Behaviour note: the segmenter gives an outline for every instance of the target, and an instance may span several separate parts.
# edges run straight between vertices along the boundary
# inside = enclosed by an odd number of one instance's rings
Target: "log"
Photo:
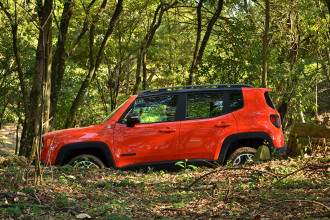
[[[318,146],[325,147],[325,148],[329,145],[330,135],[330,129],[326,127],[324,127],[317,125],[305,123],[296,123],[293,128],[289,136],[287,154],[293,156],[300,155],[302,150],[305,152],[309,153],[316,149]]]

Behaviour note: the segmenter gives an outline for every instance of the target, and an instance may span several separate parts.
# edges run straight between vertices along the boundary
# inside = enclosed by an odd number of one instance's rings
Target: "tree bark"
[[[327,5],[328,11],[329,15],[328,13],[329,16],[328,17],[330,18],[330,0],[325,0]],[[330,34],[330,27],[329,22],[330,24],[330,20],[329,18],[328,20],[327,24],[328,22],[329,36]]]
[[[57,43],[53,61],[52,63],[51,80],[50,110],[49,116],[50,120],[51,118],[49,126],[51,130],[53,129],[58,99],[62,84],[65,69],[65,65],[68,55],[66,52],[65,47],[67,36],[69,26],[70,22],[73,12],[74,0],[69,0],[65,2],[61,18]]]
[[[195,59],[193,60],[189,76],[188,81],[188,85],[193,85],[195,80],[195,77],[197,73],[199,66],[202,61],[203,55],[208,41],[210,36],[213,29],[214,24],[215,24],[220,16],[223,6],[223,0],[218,0],[218,3],[217,8],[215,12],[209,22],[202,41],[199,48],[198,53],[197,52],[196,49],[198,46],[195,47],[195,55],[197,53],[197,54],[196,61]]]
[[[41,121],[43,125],[41,123],[42,130],[38,129],[42,132],[45,133],[49,131],[50,108],[50,103],[51,103],[50,99],[51,93],[51,81],[52,61],[52,19],[50,16],[49,20],[50,20],[48,25],[50,26],[46,29],[48,29],[46,38],[45,53],[44,60],[45,58],[45,67],[43,79],[44,86],[43,97],[42,106],[43,104],[42,117],[43,117]]]
[[[143,79],[142,90],[146,90],[148,88],[147,81],[147,53],[145,53],[144,52],[142,61],[143,73]]]
[[[192,63],[188,80],[188,85],[192,85],[196,74],[198,69],[196,65],[198,53],[200,48],[201,37],[202,25],[201,9],[203,5],[204,1],[205,0],[200,0],[198,5],[197,8],[197,19],[198,23],[197,25],[196,42],[195,47],[193,60]]]
[[[34,76],[32,89],[30,95],[30,99],[28,115],[26,117],[26,132],[25,137],[21,139],[21,143],[20,150],[19,154],[25,156],[31,161],[34,154],[35,145],[34,145],[38,132],[38,123],[41,119],[41,113],[40,109],[42,90],[43,81],[43,77],[47,70],[47,58],[49,54],[47,54],[48,49],[47,46],[48,38],[52,36],[49,35],[51,29],[52,17],[52,0],[47,0],[43,1],[39,0],[37,6],[37,8],[40,25],[37,50],[36,55],[36,63]]]
[[[268,45],[269,41],[268,37],[270,20],[270,7],[269,0],[265,0],[265,24],[263,38],[263,44],[262,63],[262,86],[263,88],[267,88],[267,68],[268,52],[267,54],[268,49]]]
[[[113,31],[114,27],[114,26],[120,15],[122,10],[123,6],[122,7],[123,0],[118,0],[118,2],[114,13],[111,19],[106,33],[99,49],[97,57],[94,62],[90,64],[89,72],[82,84],[78,93],[70,109],[70,111],[67,117],[66,123],[65,127],[68,128],[73,126],[76,113],[83,100],[83,97],[85,93],[91,82],[95,79],[96,75],[96,73],[102,61],[105,48],[109,40],[109,38]],[[92,54],[91,57],[92,59]]]

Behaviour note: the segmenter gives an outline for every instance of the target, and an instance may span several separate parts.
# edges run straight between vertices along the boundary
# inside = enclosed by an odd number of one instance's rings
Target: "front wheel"
[[[68,164],[74,167],[80,167],[89,168],[93,166],[97,166],[99,168],[103,168],[105,167],[103,162],[97,157],[93,155],[87,154],[83,154],[75,157],[68,162]]]
[[[235,166],[238,165],[244,164],[248,162],[252,161],[254,154],[255,156],[256,150],[256,149],[249,147],[241,147],[236,150],[229,156],[228,160],[231,161],[230,163]]]

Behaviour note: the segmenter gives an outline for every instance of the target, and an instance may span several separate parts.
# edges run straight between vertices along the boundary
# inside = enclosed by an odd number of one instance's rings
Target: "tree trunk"
[[[157,17],[159,13],[163,10],[163,3],[161,3],[157,8],[154,15],[153,20],[143,40],[139,49],[137,58],[136,77],[136,81],[133,90],[133,94],[137,94],[141,81],[141,73],[142,61],[144,53],[146,53],[146,45],[149,40],[150,43],[154,35],[151,35],[151,33],[154,29],[154,34],[157,29],[156,22],[158,23],[160,24],[161,20],[158,20],[158,22],[157,21]],[[160,18],[161,19],[161,15]]]
[[[329,26],[330,20],[330,0],[325,0],[327,5],[329,15],[328,13],[328,17],[329,17],[327,24],[328,22],[329,36],[330,34],[330,24]]]
[[[195,76],[197,72],[197,66],[196,66],[198,51],[199,53],[201,38],[202,24],[201,9],[203,5],[204,1],[205,0],[200,0],[198,5],[197,8],[197,19],[198,23],[197,25],[196,42],[195,47],[193,60],[192,63],[188,80],[188,85],[192,85],[194,81]]]
[[[42,122],[44,123],[43,128],[41,132],[45,133],[49,131],[50,108],[51,85],[51,80],[52,60],[52,32],[51,23],[52,21],[50,17],[50,22],[47,33],[46,39],[45,52],[46,56],[44,57],[45,61],[45,69],[43,78],[44,86],[43,99],[42,103],[43,105],[43,109],[42,114],[43,112],[43,117]]]
[[[316,74],[315,81],[315,121],[318,122],[319,122],[318,107],[318,74]],[[318,62],[317,65],[318,67]]]
[[[269,0],[265,0],[265,23],[263,39],[263,44],[262,63],[262,86],[263,88],[267,88],[267,65],[268,53],[267,55],[268,48],[268,44],[269,40],[268,37],[270,18],[270,7]]]
[[[51,37],[49,33],[50,33],[52,20],[52,0],[47,0],[43,1],[38,1],[37,8],[40,24],[40,28],[39,33],[37,50],[36,55],[36,63],[35,72],[34,76],[32,89],[30,95],[30,99],[28,115],[26,117],[26,133],[25,139],[21,139],[22,141],[19,154],[25,156],[31,161],[34,154],[35,143],[38,132],[38,123],[41,119],[40,109],[42,90],[43,81],[43,77],[47,70],[47,58],[48,56],[47,51],[51,51],[47,47],[48,38]]]
[[[142,90],[146,90],[148,88],[147,81],[147,69],[146,65],[147,61],[147,53],[144,53],[143,56],[142,64],[143,70],[143,81]]]
[[[26,88],[24,79],[24,75],[21,63],[21,59],[18,47],[19,42],[18,41],[18,29],[17,10],[17,5],[15,1],[15,10],[14,19],[13,17],[3,5],[1,1],[0,2],[0,7],[5,13],[10,22],[11,26],[11,30],[13,39],[12,44],[13,42],[13,50],[17,66],[17,70],[20,84],[20,87],[22,92],[23,100],[25,115],[27,115],[28,107],[28,94]]]
[[[96,62],[91,63],[89,70],[89,72],[82,84],[78,93],[70,109],[70,111],[67,117],[66,123],[65,127],[68,128],[73,126],[76,113],[83,100],[83,97],[87,89],[96,76],[96,73],[102,61],[103,56],[105,48],[109,40],[109,38],[113,31],[114,27],[114,26],[120,15],[123,7],[122,6],[123,0],[118,0],[118,2],[114,13],[111,19],[106,33],[99,49],[97,57],[95,61]],[[92,57],[92,54],[89,55]],[[93,59],[90,60],[93,61]]]
[[[205,49],[210,36],[213,29],[214,24],[215,24],[220,16],[223,6],[223,0],[218,0],[218,3],[217,8],[215,12],[209,22],[202,41],[199,48],[195,62],[193,61],[189,77],[188,82],[189,86],[190,85],[194,84],[196,73],[197,75],[198,68],[202,60]],[[195,55],[196,53],[198,51],[195,51]],[[196,49],[198,46],[195,47],[195,48]]]
[[[136,76],[136,80],[133,90],[133,94],[137,94],[138,90],[139,90],[139,86],[141,82],[141,73],[140,75],[141,70],[142,54],[143,47],[142,45],[139,49],[137,59]]]
[[[146,64],[147,63],[143,64],[143,60],[144,58],[146,62],[146,56],[154,36],[158,28],[160,27],[162,20],[164,12],[165,12],[174,7],[177,3],[177,1],[172,2],[174,3],[168,4],[161,3],[157,8],[154,15],[153,20],[150,26],[148,31],[145,36],[141,44],[138,54],[137,60],[136,77],[136,82],[134,86],[133,93],[133,94],[137,94],[141,81],[141,66]],[[147,75],[144,77],[144,81],[146,84]],[[146,72],[143,73],[146,74]],[[145,85],[142,86],[145,87]]]
[[[49,125],[51,131],[53,128],[55,118],[58,99],[59,94],[61,90],[62,83],[65,69],[65,65],[68,55],[66,52],[65,47],[67,36],[68,29],[73,12],[74,0],[69,0],[65,2],[61,18],[57,43],[56,50],[54,56],[53,63],[52,61],[51,82],[50,109],[49,118],[51,119]]]

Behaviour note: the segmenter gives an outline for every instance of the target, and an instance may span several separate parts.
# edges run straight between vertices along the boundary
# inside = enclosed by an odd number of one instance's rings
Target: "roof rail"
[[[249,87],[253,88],[253,86],[245,84],[208,84],[206,85],[190,85],[184,86],[168,87],[153,89],[145,90],[138,93],[139,95],[144,94],[148,94],[160,92],[164,92],[174,90],[187,89],[191,89],[210,88],[236,88]]]

